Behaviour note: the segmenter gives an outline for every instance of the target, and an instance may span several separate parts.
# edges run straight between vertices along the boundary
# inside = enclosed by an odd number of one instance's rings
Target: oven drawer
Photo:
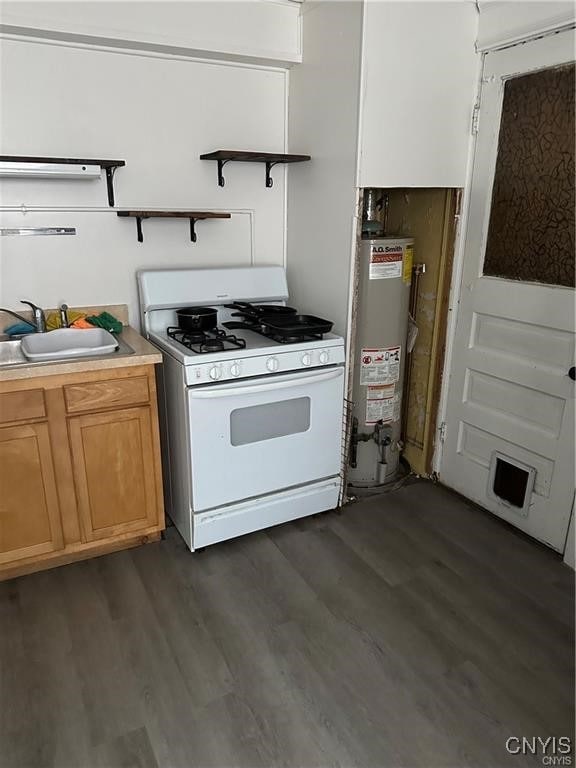
[[[342,431],[344,368],[339,366],[310,372],[264,377],[249,381],[228,383],[206,387],[189,388],[188,393],[192,502],[194,513],[338,475],[340,471]]]

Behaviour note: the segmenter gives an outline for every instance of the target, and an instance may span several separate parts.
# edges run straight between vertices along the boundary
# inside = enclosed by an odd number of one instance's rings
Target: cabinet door
[[[5,427],[0,429],[0,564],[55,551],[63,548],[63,537],[51,450],[47,423],[38,423],[24,426]]]
[[[74,475],[81,523],[84,540],[89,541],[115,536],[154,526],[158,524],[158,505],[155,458],[150,407],[141,407],[75,417],[69,419],[69,428]]]
[[[475,48],[478,12],[473,2],[365,2],[364,8],[363,76],[362,81],[359,178],[359,187],[463,187],[466,183],[471,117],[477,88],[479,55]]]

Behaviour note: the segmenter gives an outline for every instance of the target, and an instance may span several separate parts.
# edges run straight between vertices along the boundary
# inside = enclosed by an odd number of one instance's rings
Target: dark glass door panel
[[[574,160],[575,114],[575,65],[570,65],[543,70],[509,79],[505,84],[499,140],[483,274],[503,278],[573,287],[575,282],[575,167]]]

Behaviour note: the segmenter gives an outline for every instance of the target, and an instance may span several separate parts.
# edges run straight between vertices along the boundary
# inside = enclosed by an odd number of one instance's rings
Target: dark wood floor
[[[504,746],[509,736],[573,736],[574,704],[573,574],[558,557],[437,486],[422,481],[381,497],[349,506],[341,516],[333,513],[280,527],[190,554],[173,528],[164,542],[0,584],[0,764],[4,766],[113,767],[286,766],[291,768],[373,766],[390,768],[542,765],[541,758],[509,757]]]

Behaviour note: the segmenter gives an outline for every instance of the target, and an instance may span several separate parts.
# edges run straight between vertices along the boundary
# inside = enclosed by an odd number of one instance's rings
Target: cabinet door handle
[[[569,370],[567,375],[568,375],[571,380],[574,381],[576,380],[576,367],[574,366],[572,366]]]

